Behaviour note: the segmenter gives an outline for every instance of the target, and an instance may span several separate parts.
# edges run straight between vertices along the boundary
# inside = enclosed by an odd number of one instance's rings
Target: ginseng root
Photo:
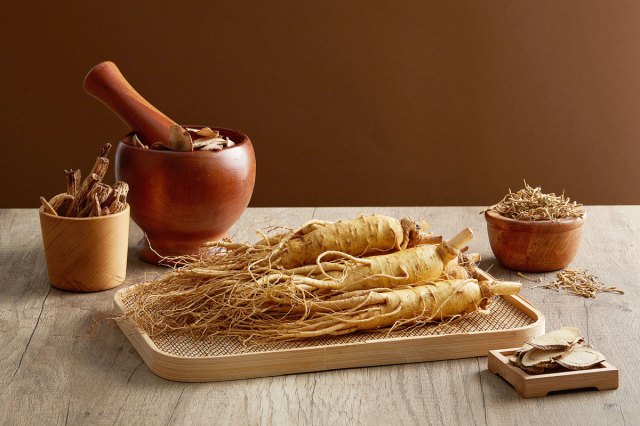
[[[485,281],[479,282],[473,279],[467,280],[445,280],[427,284],[384,291],[371,290],[365,297],[359,292],[343,294],[339,300],[323,302],[306,308],[321,312],[307,319],[283,324],[273,330],[264,330],[263,335],[272,334],[275,339],[292,339],[314,337],[325,335],[340,334],[345,331],[371,330],[402,325],[440,321],[486,309],[493,296],[517,294],[521,288],[521,284],[514,282],[497,282]],[[331,303],[338,307],[339,311],[328,312]]]
[[[295,275],[290,279],[292,284],[305,284],[314,288],[346,291],[358,289],[389,288],[418,283],[432,281],[440,278],[447,264],[458,256],[459,250],[471,240],[473,234],[468,227],[450,240],[442,242],[438,245],[422,245],[393,253],[359,259],[349,257],[350,266],[343,271],[326,273],[321,278],[313,278]],[[336,252],[328,252],[327,254],[340,255]]]
[[[372,215],[351,220],[332,222],[313,221],[306,224],[288,238],[281,239],[273,254],[272,259],[279,259],[280,264],[286,269],[315,263],[317,258],[323,253],[335,251],[344,253],[354,256],[364,256],[374,254],[380,254],[404,249],[409,246],[433,241],[436,237],[425,232],[429,225],[423,222],[416,222],[407,218],[400,220],[391,217],[379,215]],[[325,257],[325,261],[333,260],[330,256]]]

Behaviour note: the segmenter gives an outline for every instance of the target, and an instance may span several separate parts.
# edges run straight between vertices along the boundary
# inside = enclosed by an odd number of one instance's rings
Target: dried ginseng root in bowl
[[[218,130],[214,130],[208,127],[200,128],[183,127],[179,125],[172,125],[170,129],[169,144],[167,145],[158,142],[151,145],[150,149],[161,150],[167,150],[179,152],[204,151],[219,151],[225,148],[234,146],[236,143],[227,136],[223,136]],[[133,145],[141,148],[148,149],[149,147],[141,142],[138,137],[134,134],[131,140]]]
[[[67,180],[66,191],[56,195],[48,200],[43,197],[39,197],[45,212],[54,216],[73,217],[90,217],[105,216],[123,211],[126,207],[126,199],[129,188],[127,183],[119,181],[111,186],[102,182],[109,166],[109,161],[107,157],[111,149],[112,145],[108,143],[102,147],[88,176],[81,182],[81,170],[65,170]]]
[[[553,193],[543,193],[541,187],[531,187],[525,181],[525,187],[517,192],[511,191],[498,203],[491,206],[482,212],[491,211],[495,212],[506,218],[529,221],[557,220],[571,218],[583,218],[584,214],[583,205],[569,199],[564,193],[559,196]]]
[[[584,339],[579,329],[571,327],[564,327],[541,336],[533,337],[511,356],[510,363],[531,374],[540,374],[565,370],[585,370],[595,367],[607,359],[602,354],[589,345],[584,343]]]
[[[499,202],[483,211],[487,224],[487,230],[491,248],[497,259],[504,267],[517,271],[530,272],[548,272],[561,269],[570,264],[577,254],[581,241],[586,215],[582,205],[571,201],[563,194],[559,196],[543,193],[540,187],[533,188],[524,182],[526,187],[516,192],[510,192]]]

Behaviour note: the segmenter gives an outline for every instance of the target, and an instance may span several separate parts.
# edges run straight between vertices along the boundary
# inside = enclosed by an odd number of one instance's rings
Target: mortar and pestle
[[[138,254],[145,262],[158,263],[165,257],[189,255],[197,255],[203,242],[220,240],[243,213],[248,205],[254,188],[256,168],[255,157],[251,141],[245,134],[233,130],[211,126],[206,126],[220,132],[223,137],[229,137],[236,145],[217,151],[203,151],[181,152],[150,149],[134,146],[131,142],[135,134],[146,146],[158,142],[168,145],[170,127],[176,123],[149,103],[128,83],[114,63],[105,61],[92,68],[84,79],[84,90],[103,103],[124,121],[133,130],[117,145],[115,165],[116,179],[127,182],[130,188],[128,199],[131,209],[131,217],[146,234],[138,244]],[[188,125],[192,128],[205,127]]]

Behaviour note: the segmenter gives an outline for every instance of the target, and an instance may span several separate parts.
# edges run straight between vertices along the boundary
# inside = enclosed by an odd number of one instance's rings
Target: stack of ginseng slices
[[[433,322],[450,321],[478,311],[486,313],[493,296],[517,294],[521,287],[521,283],[478,280],[471,278],[480,256],[464,253],[473,233],[467,227],[448,241],[428,232],[428,224],[407,218],[400,220],[388,216],[374,215],[340,222],[311,221],[296,229],[288,230],[276,229],[267,235],[260,233],[261,239],[255,244],[235,243],[228,241],[206,244],[207,252],[198,257],[167,259],[182,265],[152,281],[133,287],[130,293],[131,306],[126,315],[152,337],[175,333],[202,338],[217,336],[236,336],[245,343],[263,343],[271,341],[300,339],[381,329],[391,331]]]
[[[584,343],[584,338],[578,329],[573,327],[562,327],[562,328],[540,336],[533,337],[514,353],[509,359],[510,363],[531,374],[539,374],[564,370],[584,370],[592,368],[606,360],[603,354],[597,351],[589,345]]]

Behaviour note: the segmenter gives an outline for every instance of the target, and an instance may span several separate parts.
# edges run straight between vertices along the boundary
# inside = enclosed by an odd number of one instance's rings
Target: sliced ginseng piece
[[[108,169],[109,163],[107,156],[110,151],[112,146],[110,143],[106,143],[101,149],[91,171],[91,174],[95,174],[98,176],[98,180],[102,181]]]
[[[530,374],[541,374],[546,372],[547,370],[543,367],[536,367],[538,366],[530,367],[526,367],[521,365],[520,368],[521,369],[526,372]]]
[[[69,208],[66,213],[66,216],[76,216],[79,212],[80,207],[84,205],[90,191],[93,187],[99,180],[99,176],[93,173],[86,177],[82,184]]]
[[[132,139],[131,137],[132,145],[133,145],[137,147],[147,149],[148,147],[142,143],[136,134],[133,134]]]
[[[223,149],[224,147],[223,142],[217,141],[208,143],[205,144],[200,146],[199,149],[205,151],[219,151]]]
[[[56,216],[58,216],[57,212],[52,207],[45,198],[41,196],[40,199],[41,202],[44,210],[47,213]]]
[[[128,191],[128,184],[122,181],[118,181],[114,183],[113,188],[107,199],[102,202],[102,207],[107,207],[112,205],[114,201],[118,200],[122,194],[126,195]]]
[[[545,350],[565,349],[576,343],[582,339],[581,334],[579,329],[572,327],[562,327],[561,329],[553,331],[544,335],[534,337],[527,342],[528,343],[535,348]]]
[[[63,216],[66,212],[73,201],[75,196],[65,193],[61,193],[56,195],[49,200],[49,203],[54,210],[60,215]]]
[[[88,213],[88,217],[102,216],[101,215],[101,209],[99,200],[99,196],[98,194],[94,194],[89,204],[91,207],[90,211]]]
[[[518,360],[519,362],[525,354],[529,351],[535,348],[532,346],[527,343],[526,342],[523,346],[515,351],[514,356],[516,356]]]
[[[98,157],[107,157],[112,147],[112,145],[111,143],[107,143],[103,145],[98,155]]]
[[[193,147],[191,135],[185,129],[178,125],[172,125],[170,129],[169,142],[169,147],[175,151],[186,152],[193,151]]]
[[[205,127],[200,129],[190,128],[186,128],[187,131],[194,133],[199,136],[201,137],[210,138],[214,138],[219,136],[219,132],[208,127]]]
[[[515,354],[521,357],[523,355],[530,350],[534,349],[533,346],[532,346],[527,343],[525,343],[520,349],[516,350]]]
[[[67,194],[74,196],[76,195],[78,190],[78,186],[81,181],[81,173],[80,169],[76,170],[71,169],[69,170],[64,170],[67,177]]]
[[[97,215],[93,213],[96,211],[94,199],[97,199],[98,204],[103,203],[109,196],[114,190],[108,185],[98,182],[94,186],[89,192],[86,203],[82,210],[79,212],[78,217],[93,216]]]
[[[551,368],[555,367],[555,359],[567,353],[565,349],[547,350],[535,349],[535,348],[528,351],[522,356],[521,361],[522,365],[526,367],[534,367]]]
[[[570,351],[555,360],[556,363],[570,370],[578,370],[589,369],[606,360],[603,354],[588,346],[584,346],[580,345],[575,347]]]
[[[151,149],[154,150],[167,151],[171,151],[171,148],[164,144],[159,142],[155,142],[157,143],[152,144]]]

